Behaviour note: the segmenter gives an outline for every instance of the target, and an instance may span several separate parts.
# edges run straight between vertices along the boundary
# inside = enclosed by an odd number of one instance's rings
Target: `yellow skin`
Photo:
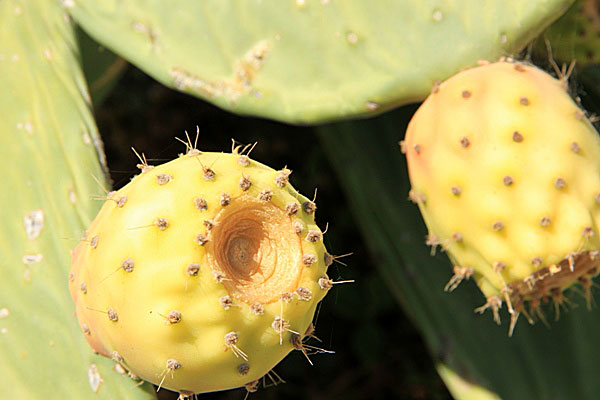
[[[94,351],[117,360],[131,372],[142,379],[185,394],[214,391],[240,387],[265,375],[293,349],[291,338],[295,331],[303,337],[310,325],[317,305],[328,289],[319,284],[319,279],[326,278],[327,257],[320,232],[314,221],[314,210],[306,212],[302,205],[313,203],[295,191],[287,181],[290,170],[276,171],[238,154],[201,153],[193,149],[173,161],[153,168],[147,167],[125,187],[111,194],[80,244],[74,249],[69,284],[80,325]],[[299,210],[291,217],[286,210],[287,204],[298,204]],[[272,326],[277,317],[286,321],[282,330]],[[305,255],[315,255],[314,263],[306,266]],[[229,204],[223,205],[223,192],[230,196]],[[200,198],[206,200],[207,209],[203,209]],[[265,194],[265,190],[271,191],[272,198]]]
[[[460,271],[472,271],[478,285],[488,299],[507,299],[512,291],[506,286],[530,279],[535,272],[547,267],[555,271],[558,264],[571,254],[599,249],[598,227],[600,208],[597,196],[600,192],[600,140],[596,131],[566,91],[566,79],[558,80],[537,68],[518,63],[498,62],[463,71],[438,86],[418,110],[409,125],[403,145],[407,157],[412,188],[411,198],[418,203],[430,233],[430,244],[439,244],[446,250],[459,272],[454,280],[461,281]],[[566,277],[556,284],[562,291],[577,279]],[[532,297],[547,295],[548,288],[544,287]]]

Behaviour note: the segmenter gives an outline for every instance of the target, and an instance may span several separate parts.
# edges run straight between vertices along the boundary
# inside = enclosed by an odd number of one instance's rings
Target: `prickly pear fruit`
[[[495,320],[499,322],[499,310],[504,301],[511,316],[510,334],[521,312],[532,323],[532,317],[543,316],[539,307],[544,300],[553,299],[557,315],[563,300],[563,291],[577,283],[582,285],[589,301],[591,280],[598,272],[598,227],[600,215],[600,139],[584,113],[567,93],[566,77],[556,79],[536,68],[522,63],[501,61],[463,71],[435,88],[413,117],[407,129],[405,141],[401,143],[407,157],[412,188],[409,197],[417,203],[429,230],[428,243],[446,250],[454,265],[454,275],[445,289],[452,290],[463,280],[472,276],[488,301],[478,312],[491,307]]]
[[[315,203],[295,191],[289,183],[290,169],[275,171],[234,150],[232,154],[203,153],[190,146],[186,155],[160,166],[139,165],[143,172],[120,190],[108,194],[106,202],[73,253],[69,284],[81,328],[93,350],[116,361],[134,375],[185,395],[246,386],[254,391],[254,382],[266,374],[292,349],[305,350],[302,339],[311,335],[313,314],[317,305],[334,283],[325,276],[332,259],[323,246],[323,234],[314,221]]]

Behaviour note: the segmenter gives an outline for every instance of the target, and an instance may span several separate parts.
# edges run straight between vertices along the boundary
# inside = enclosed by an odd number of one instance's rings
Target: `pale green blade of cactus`
[[[274,0],[252,1],[215,0],[180,0],[173,4],[162,0],[68,0],[71,14],[90,35],[164,84],[204,98],[219,106],[237,113],[256,115],[294,123],[315,123],[358,116],[368,116],[424,98],[435,83],[482,59],[494,59],[520,50],[564,11],[573,0],[491,0],[483,1],[461,0],[354,1],[334,0]]]
[[[554,310],[547,310],[548,328],[540,321],[532,327],[524,320],[518,321],[513,337],[508,337],[508,313],[504,310],[502,326],[497,326],[490,315],[477,315],[472,310],[486,301],[472,281],[463,282],[453,293],[444,292],[443,288],[452,275],[450,262],[443,253],[433,257],[425,244],[426,231],[417,207],[408,201],[409,184],[406,169],[406,161],[400,151],[398,143],[415,108],[407,107],[370,120],[340,123],[320,128],[321,138],[343,185],[367,244],[373,252],[378,267],[398,299],[424,335],[436,364],[441,363],[467,381],[487,389],[505,399],[597,399],[600,388],[597,365],[600,355],[597,339],[600,335],[600,307],[587,311],[583,294],[572,291],[568,294],[572,310],[562,312],[559,321],[554,322]],[[453,391],[458,399],[469,399],[468,395]],[[449,379],[444,372],[441,377]]]
[[[87,91],[77,59],[75,38],[70,18],[57,1],[39,0],[2,0],[0,5],[0,159],[5,165],[0,186],[1,227],[0,234],[0,398],[6,399],[154,399],[150,386],[136,386],[136,382],[114,371],[112,361],[94,355],[85,340],[74,315],[74,308],[67,286],[70,252],[100,204],[91,199],[92,194],[102,193],[92,176],[105,181],[99,158],[103,158],[100,140],[89,108]]]

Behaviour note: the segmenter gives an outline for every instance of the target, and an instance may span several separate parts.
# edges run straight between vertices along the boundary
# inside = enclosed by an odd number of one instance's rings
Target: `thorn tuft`
[[[230,309],[233,304],[233,301],[231,297],[229,296],[223,296],[219,299],[219,303],[222,308],[227,311],[228,310]]]
[[[296,290],[296,294],[297,294],[299,300],[304,301],[310,301],[312,298],[312,293],[309,289],[301,287]]]
[[[116,311],[112,308],[110,308],[107,313],[109,321],[117,322],[118,320],[118,316]]]
[[[258,196],[259,200],[263,201],[268,202],[272,200],[273,194],[270,190],[264,190],[260,192]]]
[[[177,369],[181,368],[181,366],[179,362],[173,359],[168,359],[166,363],[166,368],[171,371],[177,370]]]
[[[209,240],[205,235],[201,234],[198,234],[196,237],[196,243],[201,246],[207,245],[205,244],[208,243]]]
[[[322,240],[323,238],[323,236],[321,232],[317,230],[309,230],[305,238],[306,241],[313,243],[315,243]]]
[[[161,231],[163,231],[167,229],[169,225],[167,219],[163,218],[158,218],[154,221],[154,225]]]
[[[250,310],[253,314],[258,315],[263,315],[265,311],[264,307],[262,304],[258,303],[255,303],[250,306]]]
[[[285,167],[280,171],[279,171],[275,178],[275,184],[276,184],[278,188],[284,188],[289,182],[289,177],[292,172],[291,170],[287,169],[287,167]]]
[[[202,169],[202,175],[204,180],[209,181],[214,181],[216,176],[216,173],[210,168],[206,166],[203,166]]]
[[[200,266],[199,264],[195,264],[191,263],[193,264],[189,264],[186,269],[186,273],[190,276],[198,276],[199,270],[200,270]]]
[[[302,260],[303,264],[308,267],[317,262],[317,256],[310,254],[304,254]]]
[[[240,376],[244,376],[248,374],[250,370],[250,366],[247,364],[240,364],[237,368],[238,373]]]
[[[250,180],[248,176],[242,175],[242,176],[238,184],[241,190],[245,192],[249,190],[252,185],[252,184]]]
[[[300,205],[298,203],[294,202],[295,203],[290,203],[286,205],[285,211],[288,216],[292,216],[297,214],[300,209]]]
[[[540,220],[540,226],[544,227],[548,227],[550,225],[551,221],[549,217],[545,216]]]
[[[123,196],[118,198],[116,205],[117,203],[117,207],[122,208],[126,203],[128,199],[128,197],[127,196]]]
[[[157,178],[157,183],[160,185],[164,185],[170,182],[173,178],[171,175],[165,174],[159,174],[155,177]]]
[[[229,194],[225,193],[223,193],[220,197],[220,205],[223,207],[225,207],[229,205],[231,201],[231,198]]]
[[[200,211],[205,211],[208,209],[208,205],[206,200],[202,198],[195,198],[194,200],[194,204],[197,210]]]
[[[176,310],[173,310],[168,314],[167,319],[168,323],[171,324],[175,324],[180,322],[181,320],[181,314],[180,312]]]
[[[457,288],[460,283],[464,280],[468,280],[472,276],[474,272],[473,268],[467,267],[463,267],[456,265],[453,267],[454,274],[448,282],[444,288],[444,291],[451,292]]]
[[[570,146],[571,151],[575,153],[579,153],[581,149],[577,142],[573,142]]]
[[[514,131],[513,133],[512,140],[517,143],[519,143],[523,141],[523,136],[518,131]]]
[[[562,177],[561,179],[560,177],[556,179],[554,185],[556,189],[562,189],[566,187],[566,182]]]

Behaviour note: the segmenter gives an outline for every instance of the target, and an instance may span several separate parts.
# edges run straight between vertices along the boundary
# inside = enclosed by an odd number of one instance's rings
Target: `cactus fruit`
[[[200,152],[189,143],[187,154],[157,167],[141,163],[142,173],[120,190],[108,194],[106,202],[73,253],[69,285],[81,328],[93,350],[116,361],[136,376],[183,395],[247,386],[248,390],[254,390],[256,381],[267,373],[293,349],[306,350],[303,339],[312,335],[312,320],[317,305],[334,283],[325,274],[332,259],[323,246],[323,233],[314,222],[315,203],[295,191],[289,183],[290,169],[276,171],[252,160],[236,146],[231,154]]]
[[[556,79],[535,67],[516,62],[500,61],[463,71],[435,88],[413,117],[407,129],[405,141],[401,143],[407,157],[411,184],[410,198],[417,203],[429,230],[428,243],[446,250],[454,266],[454,275],[445,289],[452,290],[463,280],[472,276],[488,301],[478,311],[490,308],[499,324],[499,311],[504,301],[511,316],[510,334],[519,315],[523,314],[532,323],[534,317],[544,318],[539,305],[548,300],[553,300],[557,317],[564,300],[563,291],[577,283],[583,287],[589,305],[591,280],[598,272],[600,178],[598,171],[600,161],[600,139],[585,114],[568,95],[566,77]]]

